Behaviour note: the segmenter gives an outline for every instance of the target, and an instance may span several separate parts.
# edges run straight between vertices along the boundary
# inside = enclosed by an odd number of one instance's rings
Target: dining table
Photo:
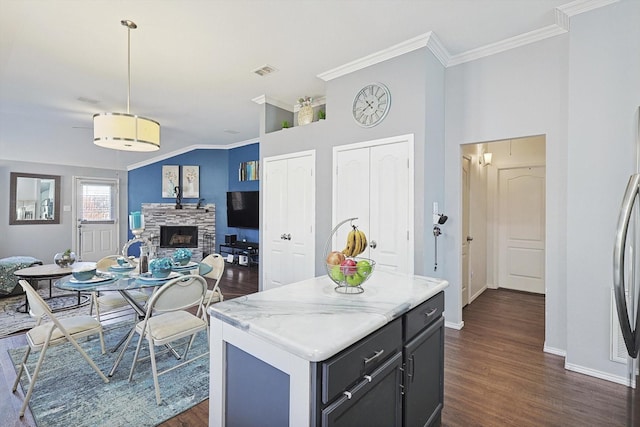
[[[58,289],[81,292],[119,292],[136,313],[139,319],[144,319],[146,312],[146,307],[131,296],[130,291],[147,289],[151,292],[171,280],[186,274],[199,271],[199,263],[192,262],[183,266],[173,266],[169,276],[162,278],[154,277],[150,272],[139,274],[136,270],[116,265],[109,267],[107,271],[98,271],[94,277],[88,280],[77,280],[70,274],[55,281],[54,286]],[[127,348],[123,347],[108,375],[110,378],[114,374]],[[110,351],[115,352],[125,341],[135,327],[135,323],[131,328]],[[166,347],[179,359],[180,355],[169,346]]]

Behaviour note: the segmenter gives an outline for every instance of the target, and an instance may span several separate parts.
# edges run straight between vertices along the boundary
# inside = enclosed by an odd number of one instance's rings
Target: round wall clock
[[[380,123],[386,116],[389,110],[391,102],[391,97],[389,89],[384,85],[380,83],[371,83],[362,88],[355,97],[353,102],[352,113],[355,120],[361,127],[373,127]]]

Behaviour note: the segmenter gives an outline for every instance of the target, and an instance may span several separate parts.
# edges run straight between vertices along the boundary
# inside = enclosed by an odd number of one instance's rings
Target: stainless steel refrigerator
[[[640,120],[639,117],[636,147],[636,172],[629,179],[620,210],[613,254],[613,283],[618,319],[628,356],[628,383],[631,388],[636,388],[636,382],[638,366],[638,355],[640,351],[640,229]],[[640,116],[640,107],[638,112]]]

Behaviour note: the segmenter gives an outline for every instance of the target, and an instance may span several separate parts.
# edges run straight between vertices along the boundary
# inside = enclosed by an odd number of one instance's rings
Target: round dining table
[[[198,269],[198,263],[191,263],[187,266],[181,267],[175,267],[168,277],[164,278],[154,278],[150,273],[139,274],[128,271],[119,271],[117,266],[110,267],[108,272],[99,272],[94,278],[84,281],[77,281],[72,275],[68,275],[61,278],[54,283],[54,287],[65,290],[84,292],[119,292],[134,310],[140,319],[144,318],[146,313],[144,305],[134,299],[128,292],[132,290],[151,289],[159,287],[171,280]],[[123,347],[108,375],[112,377],[123,356],[126,349]],[[121,339],[111,351],[115,352],[126,340],[131,331],[130,331],[121,338]],[[167,346],[178,360],[181,356],[169,346]],[[136,327],[134,323],[131,330]]]

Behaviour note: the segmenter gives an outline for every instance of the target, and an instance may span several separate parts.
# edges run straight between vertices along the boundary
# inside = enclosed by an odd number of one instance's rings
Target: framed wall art
[[[177,195],[175,190],[179,185],[179,166],[169,165],[162,165],[162,198],[173,198]]]
[[[199,166],[182,166],[182,198],[199,198]]]

